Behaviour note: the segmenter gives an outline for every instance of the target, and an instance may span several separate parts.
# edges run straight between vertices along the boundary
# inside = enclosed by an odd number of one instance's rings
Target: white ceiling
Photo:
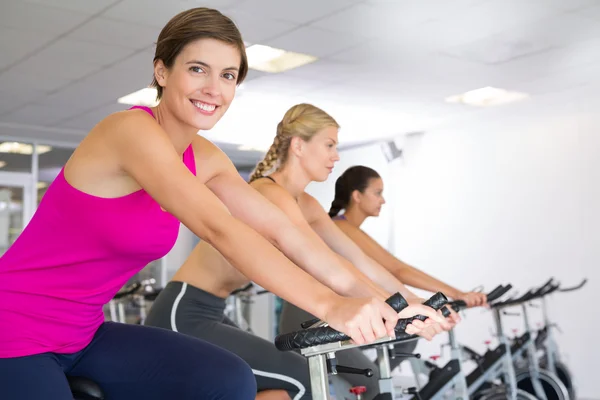
[[[77,143],[95,123],[111,112],[124,109],[115,99],[149,84],[152,74],[153,44],[165,22],[177,12],[195,6],[215,7],[234,19],[247,42],[264,44],[319,56],[318,62],[276,76],[252,71],[225,118],[207,136],[219,144],[240,164],[254,162],[258,154],[236,151],[237,144],[268,145],[274,136],[275,126],[287,108],[300,101],[312,102],[330,112],[342,125],[340,140],[348,144],[397,135],[412,131],[429,131],[464,124],[486,124],[493,118],[520,115],[524,118],[541,119],[547,114],[573,113],[575,108],[562,105],[598,98],[600,55],[600,0],[301,0],[2,0],[0,18],[0,136],[36,138],[47,141]],[[530,93],[530,100],[489,110],[445,103],[443,98],[487,85]]]

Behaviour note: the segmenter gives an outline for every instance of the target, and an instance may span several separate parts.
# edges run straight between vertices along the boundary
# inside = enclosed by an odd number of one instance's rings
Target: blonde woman
[[[263,159],[257,166],[250,179],[251,185],[283,211],[305,234],[326,245],[338,255],[340,262],[349,269],[354,270],[358,277],[368,277],[366,284],[375,286],[388,294],[400,291],[411,303],[423,301],[405,287],[397,278],[367,255],[335,225],[321,205],[311,196],[304,191],[309,182],[322,182],[328,178],[339,158],[337,150],[339,125],[331,116],[319,108],[309,104],[298,104],[287,111],[277,128],[277,132],[272,145]],[[353,385],[367,386],[367,399],[377,394],[378,368],[358,349],[338,353],[339,364],[363,368],[370,368],[375,372],[375,376],[370,378],[358,375],[346,375],[343,377]],[[284,302],[280,322],[280,332],[287,332],[297,330],[301,322],[313,318],[310,314],[288,302]],[[438,325],[423,330],[420,335],[429,339],[442,330]],[[401,345],[399,351],[411,352],[416,344]],[[322,268],[322,279],[327,279],[329,266],[325,264]],[[450,327],[444,323],[444,329]]]

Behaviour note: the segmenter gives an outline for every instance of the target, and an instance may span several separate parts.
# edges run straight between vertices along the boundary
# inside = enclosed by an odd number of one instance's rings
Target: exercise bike
[[[505,348],[502,344],[496,349],[488,351],[485,355],[478,358],[478,369],[467,377],[463,369],[463,347],[459,345],[454,328],[448,332],[451,358],[442,368],[428,361],[423,362],[429,370],[429,382],[415,393],[414,400],[427,400],[456,399],[465,400],[471,398],[485,382],[512,373],[505,368]],[[500,285],[487,295],[488,302],[497,301],[511,289],[510,285],[504,286]],[[447,304],[458,313],[467,307],[465,302],[458,300]],[[533,399],[533,397],[517,389],[516,399]],[[498,393],[503,392],[500,386],[494,390]]]
[[[335,352],[358,347],[367,347],[353,344],[348,336],[320,322],[315,325],[295,332],[279,335],[275,338],[275,345],[281,351],[299,350],[308,360],[313,400],[331,400],[329,388],[329,375],[335,375],[339,373],[361,373],[365,371],[337,364]],[[395,329],[396,337],[384,337],[367,346],[377,346],[380,374],[379,384],[380,392],[374,399],[379,400],[394,400],[396,389],[393,385],[389,363],[389,346],[395,343],[416,340],[416,336],[407,334],[404,329],[416,318],[424,320],[424,316],[417,316],[409,319],[400,320]],[[397,312],[403,310],[409,303],[398,293],[385,301]],[[447,303],[446,297],[441,293],[437,293],[424,303],[438,311]],[[416,388],[408,388],[403,393],[412,393]],[[449,316],[449,311],[445,309],[445,315]]]
[[[586,278],[577,286],[566,288],[561,288],[559,283],[554,284],[553,279],[550,282],[551,290],[548,290],[544,295],[540,297],[543,319],[542,327],[537,331],[537,335],[534,340],[534,345],[530,351],[535,351],[540,369],[548,371],[558,377],[566,389],[570,400],[576,400],[576,392],[573,377],[568,367],[562,360],[554,336],[553,331],[557,324],[551,323],[548,315],[547,298],[550,294],[571,292],[581,289],[587,282]],[[525,351],[525,356],[520,360],[516,360],[522,368],[528,359],[528,353]],[[533,308],[534,304],[531,303],[528,305]]]
[[[527,303],[533,300],[539,299],[556,290],[550,281],[539,288],[530,290],[520,297],[492,303],[490,306],[493,311],[499,340],[501,345],[492,352],[488,352],[483,358],[488,362],[493,357],[489,354],[496,353],[497,357],[502,359],[504,372],[499,382],[487,379],[482,382],[483,375],[478,368],[467,377],[468,384],[481,388],[473,393],[472,398],[479,400],[518,398],[520,392],[526,392],[538,399],[545,400],[570,400],[569,395],[565,386],[555,374],[540,367],[536,355],[535,346],[530,327],[527,309]],[[513,315],[520,315],[505,310],[513,307],[522,307],[525,324],[525,333],[511,341],[504,333],[502,323],[502,316]],[[521,363],[517,361],[527,359],[527,363]],[[475,354],[475,360],[479,361]]]

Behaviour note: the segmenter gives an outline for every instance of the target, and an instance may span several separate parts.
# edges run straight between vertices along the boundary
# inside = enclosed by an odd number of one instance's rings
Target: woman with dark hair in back
[[[407,285],[432,292],[440,291],[456,300],[464,300],[469,307],[482,306],[486,301],[486,295],[476,292],[464,292],[437,279],[416,268],[405,263],[395,257],[359,228],[367,217],[378,217],[381,209],[385,202],[383,195],[383,181],[377,171],[365,166],[354,166],[349,168],[336,180],[335,189],[335,195],[329,211],[330,217],[334,219],[337,226],[367,254],[389,270],[396,277]],[[344,213],[339,215],[343,209]]]

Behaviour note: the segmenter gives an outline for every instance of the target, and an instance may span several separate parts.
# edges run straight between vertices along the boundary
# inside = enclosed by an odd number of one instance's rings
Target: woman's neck
[[[164,130],[171,141],[177,153],[181,156],[190,145],[197,134],[198,131],[194,128],[190,126],[185,126],[172,114],[166,109],[166,105],[161,107],[162,103],[157,106],[152,108],[155,118]]]
[[[367,217],[365,214],[356,207],[351,206],[344,212],[344,216],[347,221],[352,225],[358,228],[360,228],[360,227]]]
[[[302,169],[291,166],[284,166],[283,168],[279,169],[270,175],[275,181],[287,191],[297,200],[302,193],[304,193],[306,187],[310,182],[310,178],[308,178]]]

